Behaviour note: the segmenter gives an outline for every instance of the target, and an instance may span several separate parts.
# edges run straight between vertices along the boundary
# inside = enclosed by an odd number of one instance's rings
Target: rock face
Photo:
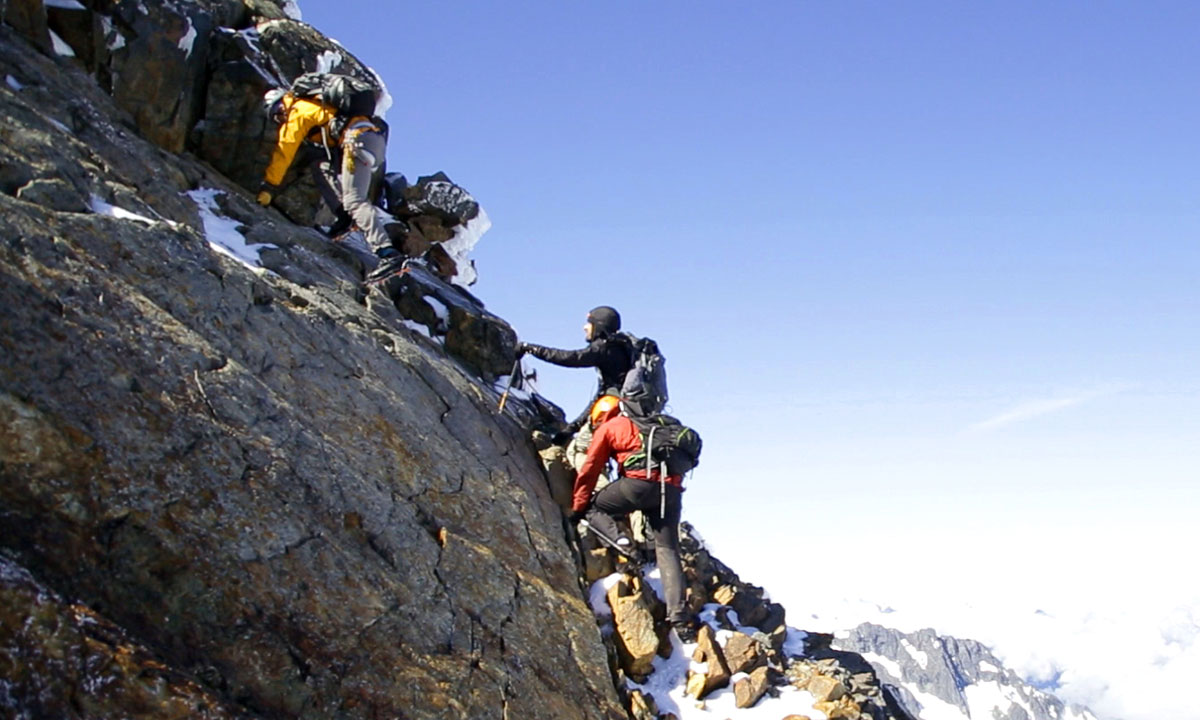
[[[986,647],[975,641],[938,635],[928,628],[915,633],[905,633],[865,622],[837,639],[833,643],[841,649],[861,654],[869,660],[890,692],[912,717],[921,718],[939,705],[955,708],[965,718],[987,717],[997,720],[1096,720],[1086,708],[1066,705],[1053,695],[1031,686],[1002,664]]]
[[[195,681],[157,662],[153,653],[131,641],[126,633],[83,605],[66,602],[61,596],[37,582],[28,572],[0,556],[0,637],[5,638],[2,668],[6,687],[6,701],[0,701],[0,706],[13,713],[9,717],[65,718],[77,716],[146,718],[155,717],[194,718],[209,720],[239,717],[239,713]],[[49,694],[42,692],[49,677],[61,678],[69,694]]]
[[[625,718],[595,622],[581,595],[577,568],[527,434],[534,413],[516,401],[500,416],[489,376],[504,358],[505,325],[460,293],[453,321],[478,341],[456,357],[452,340],[414,331],[391,297],[360,288],[361,264],[343,249],[257,205],[228,177],[176,150],[194,87],[165,92],[155,107],[131,115],[118,66],[109,92],[85,59],[46,56],[6,24],[0,29],[0,128],[0,356],[0,593],[5,598],[0,611],[0,707],[13,717]],[[94,3],[128,43],[138,34],[153,55],[195,30],[194,58],[204,32],[248,13],[241,3]],[[187,53],[163,60],[175,83],[196,82]],[[258,260],[251,268],[213,238],[237,238]]]
[[[50,36],[48,31],[47,16],[44,0],[8,0],[0,9],[3,21],[18,32],[36,48],[45,52],[50,52],[52,48]]]

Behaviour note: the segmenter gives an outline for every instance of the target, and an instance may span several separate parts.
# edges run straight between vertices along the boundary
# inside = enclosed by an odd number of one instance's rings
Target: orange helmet
[[[590,412],[590,422],[592,427],[597,427],[602,423],[617,414],[619,410],[619,399],[613,395],[604,395],[596,400]]]

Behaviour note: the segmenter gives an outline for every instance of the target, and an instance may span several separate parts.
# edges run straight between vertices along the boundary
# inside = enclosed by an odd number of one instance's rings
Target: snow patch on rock
[[[247,243],[244,235],[241,230],[241,223],[224,215],[217,201],[217,196],[222,195],[222,191],[210,188],[200,188],[186,193],[197,205],[203,224],[206,238],[213,249],[238,261],[257,272],[262,272],[260,257],[261,250],[273,245]]]
[[[60,56],[69,57],[75,57],[75,51],[63,39],[52,30],[49,30],[53,48],[55,53]]]

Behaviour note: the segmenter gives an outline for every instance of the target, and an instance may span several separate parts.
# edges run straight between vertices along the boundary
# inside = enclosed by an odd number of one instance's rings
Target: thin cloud
[[[1103,395],[1111,394],[1115,390],[1102,390],[1078,394],[1073,396],[1024,402],[1000,414],[986,420],[973,424],[968,428],[968,432],[980,432],[993,430],[1058,412]]]

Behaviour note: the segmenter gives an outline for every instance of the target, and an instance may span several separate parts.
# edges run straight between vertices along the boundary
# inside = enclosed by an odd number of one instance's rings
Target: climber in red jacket
[[[667,618],[683,642],[694,641],[696,625],[685,609],[683,573],[679,545],[679,524],[681,516],[682,481],[678,475],[660,479],[657,469],[647,476],[646,467],[623,468],[624,460],[643,448],[641,433],[629,418],[619,414],[619,407],[613,407],[602,417],[575,480],[570,520],[575,523],[584,518],[598,531],[622,546],[633,544],[619,529],[613,517],[639,510],[643,512],[650,527],[667,608]],[[616,458],[619,478],[592,495],[598,478],[610,458]]]

